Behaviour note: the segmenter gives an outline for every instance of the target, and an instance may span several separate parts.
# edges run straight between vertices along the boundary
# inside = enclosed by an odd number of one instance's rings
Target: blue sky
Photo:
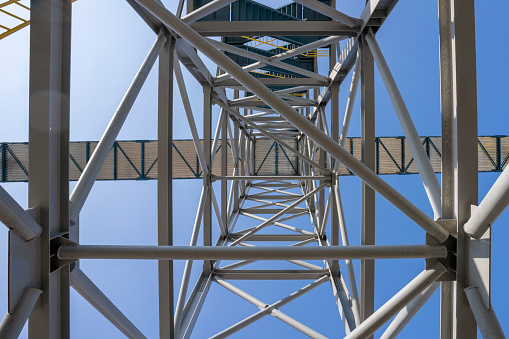
[[[71,86],[71,140],[78,141],[99,139],[155,38],[153,33],[125,2],[80,0],[73,5],[72,71]],[[440,134],[440,108],[437,1],[400,1],[378,34],[377,39],[394,76],[420,135],[432,136]],[[80,238],[82,244],[140,244],[153,245],[157,243],[156,181],[128,182],[97,182],[81,214]],[[509,135],[506,94],[509,69],[506,65],[507,45],[502,39],[505,28],[503,15],[509,10],[509,3],[491,1],[477,1],[476,12],[479,135]],[[157,263],[153,261],[90,261],[81,262],[81,268],[148,338],[158,337],[157,278]],[[28,141],[28,92],[29,30],[25,29],[0,41],[0,142]],[[343,331],[330,286],[326,283],[281,310],[329,337],[339,337]],[[194,338],[205,338],[256,312],[256,308],[217,285],[213,285],[194,331]],[[157,139],[157,68],[156,64],[119,135],[119,140],[142,139]],[[504,330],[509,331],[508,291],[503,284],[506,279],[504,241],[509,235],[509,212],[505,212],[494,225],[492,244],[492,302]],[[382,198],[377,195],[377,244],[407,244],[424,242],[424,232]],[[421,260],[376,261],[376,309],[397,292],[424,268]],[[71,334],[73,338],[123,338],[122,334],[76,293],[71,291]],[[175,180],[174,186],[174,235],[176,244],[188,245],[201,185],[199,180]],[[400,337],[425,338],[439,337],[439,294],[437,293],[403,331]],[[341,185],[351,245],[360,244],[360,180],[344,176]],[[380,77],[376,72],[376,136],[398,136],[403,135]],[[264,302],[272,303],[303,286],[308,282],[287,282],[249,283],[233,282]],[[433,215],[418,175],[404,176],[383,176],[384,179],[430,215]],[[244,338],[304,336],[276,319],[266,317],[233,337]],[[0,313],[7,311],[7,228],[0,228],[0,299]],[[199,130],[203,127],[201,121],[202,92],[195,80],[185,72],[187,83]],[[180,101],[175,99],[174,139],[188,139],[190,135]],[[27,206],[27,184],[23,183],[2,184],[23,206]],[[480,173],[479,178],[479,198],[483,197],[497,178],[498,173]],[[353,16],[359,16],[365,1],[354,0],[337,7]],[[359,110],[361,106],[357,100],[349,136],[360,136]],[[350,80],[349,76],[340,89],[340,113],[344,113]],[[177,294],[184,262],[175,262],[175,289]],[[176,1],[163,1],[173,11],[176,7]],[[211,73],[215,73],[215,66],[207,62]],[[218,111],[216,107],[213,114],[217,120]],[[357,278],[360,264],[356,260]],[[193,282],[199,273],[195,269]]]

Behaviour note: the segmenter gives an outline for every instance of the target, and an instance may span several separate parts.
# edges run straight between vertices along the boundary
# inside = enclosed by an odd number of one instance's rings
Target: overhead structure
[[[297,0],[277,9],[249,0],[181,0],[175,13],[158,0],[126,0],[154,32],[155,41],[98,143],[69,143],[71,11],[71,0],[32,0],[30,24],[30,120],[28,144],[2,144],[2,182],[28,180],[30,210],[24,211],[4,190],[0,191],[0,221],[10,228],[9,249],[9,311],[0,327],[0,332],[15,338],[28,317],[29,338],[69,338],[69,290],[71,286],[125,335],[137,339],[145,336],[80,269],[77,260],[106,259],[137,259],[158,260],[160,338],[190,338],[201,321],[200,311],[214,283],[260,309],[236,324],[224,319],[224,329],[209,336],[220,339],[240,331],[249,331],[250,325],[268,314],[312,338],[325,338],[320,328],[282,312],[280,308],[325,283],[330,286],[330,297],[335,301],[347,338],[372,338],[374,333],[395,316],[382,338],[394,338],[437,289],[441,289],[441,338],[476,339],[477,321],[483,337],[504,337],[490,300],[490,227],[509,201],[507,190],[507,141],[505,137],[477,137],[474,0],[439,0],[442,136],[421,138],[375,37],[398,0],[368,0],[362,13],[356,18],[344,14],[334,0]],[[79,215],[97,179],[157,179],[158,244],[153,246],[97,246],[79,244]],[[159,61],[158,141],[115,141],[155,61]],[[375,192],[379,194],[427,233],[421,245],[377,245],[375,241]],[[172,178],[202,178],[203,184],[189,246],[173,246]],[[422,258],[425,269],[377,310],[374,298],[375,259],[395,259]],[[375,138],[374,83],[375,63],[380,72],[405,136],[398,138]],[[355,175],[362,180],[361,246],[350,246],[341,195],[340,175]],[[300,280],[302,288],[269,305],[237,286],[235,280]],[[434,215],[420,210],[379,175],[391,173],[419,173]],[[193,140],[173,140],[173,82],[179,92]],[[504,172],[477,210],[477,167]],[[185,67],[203,88],[203,111],[193,111],[181,67]],[[361,100],[361,138],[347,138],[358,86]],[[339,86],[351,72],[353,76],[343,124],[339,121]],[[174,277],[173,260],[186,260],[182,279]],[[317,57],[328,55],[328,72],[320,75]],[[215,77],[205,66],[203,56],[217,65]],[[361,260],[360,276],[354,276],[353,260]],[[201,270],[197,281],[192,281],[193,264]],[[200,137],[196,121],[202,120],[203,130]],[[70,193],[69,180],[78,180]],[[346,270],[340,270],[339,260],[344,261]],[[441,171],[441,185],[434,173]]]

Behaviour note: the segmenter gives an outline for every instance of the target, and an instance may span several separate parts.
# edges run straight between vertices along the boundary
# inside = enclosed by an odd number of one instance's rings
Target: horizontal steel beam
[[[305,86],[320,87],[329,85],[330,81],[326,81],[309,78],[282,78],[272,77],[270,78],[258,78],[258,81],[267,86]],[[214,85],[220,86],[238,89],[247,89],[235,79],[231,78],[223,80]]]
[[[360,27],[352,27],[333,21],[217,21],[215,22],[194,22],[189,26],[203,36],[262,36],[266,35],[287,36],[341,36],[350,37],[359,35]]]
[[[313,269],[291,270],[250,270],[228,269],[216,269],[214,272],[214,276],[227,280],[316,280],[329,275],[330,271],[327,269]]]
[[[339,259],[386,259],[409,258],[445,258],[447,254],[446,246],[440,245],[435,246],[425,245],[386,245],[352,246],[306,247],[225,247],[197,246],[125,246],[103,245],[63,245],[57,250],[58,258],[63,259],[143,259],[166,260],[287,260],[295,259],[310,260]]]
[[[211,178],[212,181],[219,180],[249,180],[253,181],[270,180],[330,180],[331,176],[301,176],[297,175],[283,176],[276,175],[278,176],[216,176],[214,174]]]

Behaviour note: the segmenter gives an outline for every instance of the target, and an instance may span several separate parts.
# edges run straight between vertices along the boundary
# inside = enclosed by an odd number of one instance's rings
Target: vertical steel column
[[[331,92],[331,138],[339,144],[339,82],[334,82],[331,86],[330,90]],[[339,246],[339,219],[336,208],[332,208],[332,206],[336,206],[336,199],[335,194],[332,194],[331,199],[331,229],[330,240],[332,246]],[[331,183],[331,190],[335,190],[335,186],[339,184],[337,175]],[[331,263],[333,267],[339,269],[339,265],[337,261],[332,261]],[[335,169],[335,160],[331,159],[330,169]]]
[[[469,339],[477,337],[476,321],[470,308],[464,289],[468,287],[468,237],[464,232],[463,227],[470,217],[470,211],[471,205],[478,205],[478,180],[477,123],[476,65],[474,0],[451,0],[451,17],[453,25],[452,54],[453,86],[453,133],[455,137],[454,150],[456,154],[455,175],[455,190],[456,199],[454,216],[457,220],[457,274],[453,292],[454,298],[452,332],[453,338]]]
[[[442,147],[441,197],[442,205],[441,214],[441,219],[453,219],[454,211],[454,145],[453,114],[453,103],[452,54],[451,0],[439,0],[439,36],[440,58],[440,79],[441,101]],[[453,282],[445,281],[441,283],[441,302],[440,339],[449,339],[452,335],[452,294]]]
[[[221,141],[221,175],[224,176],[228,175],[227,168],[227,158],[228,154],[227,137],[227,124],[229,124],[228,114],[225,110],[225,115],[222,122]],[[227,221],[228,211],[227,209],[228,205],[228,182],[225,180],[221,182],[221,214],[223,223],[226,227],[228,225]]]
[[[330,87],[331,97],[331,135],[330,133],[331,138],[339,144],[339,82],[333,82]],[[337,213],[337,209],[331,206],[336,206],[336,197],[334,193],[331,193],[331,198],[330,202],[331,210],[330,209],[331,217],[331,221],[330,226],[331,230],[330,237],[331,246],[339,246],[339,217]],[[332,44],[330,50],[329,73],[333,71],[337,61],[336,50],[336,44]],[[339,262],[334,259],[331,263],[331,269],[339,275]],[[331,192],[335,191],[335,186],[339,184],[337,175],[331,183]],[[332,171],[335,167],[335,160],[331,158],[330,168]],[[335,9],[335,1],[332,2]]]
[[[208,173],[211,173],[210,162],[211,164],[211,157],[212,111],[212,104],[211,100],[212,88],[210,85],[203,85],[204,99],[203,122],[203,147],[206,164],[202,167],[208,169]],[[203,238],[204,246],[212,246],[212,189],[207,190],[207,191],[204,209],[203,220],[203,225],[204,229]],[[212,265],[210,260],[204,260],[204,273],[206,274],[210,273],[212,269]],[[203,172],[203,180],[204,186],[213,185],[210,181],[210,176]]]
[[[175,44],[175,40],[171,38],[171,34],[167,33],[167,39],[159,55],[158,131],[158,180],[157,184],[158,200],[158,245],[163,246],[169,246],[173,245],[172,200],[172,158],[173,114],[173,68]],[[174,338],[174,322],[173,267],[173,261],[158,261],[159,287],[159,322],[160,338]]]
[[[40,263],[39,270],[41,297],[29,319],[29,338],[39,339],[54,338],[68,338],[70,334],[69,309],[69,266],[52,273],[50,262],[51,248],[50,243],[51,239],[69,233],[69,138],[71,23],[71,0],[52,0],[38,1],[32,0],[31,6],[29,114],[29,184],[28,202],[29,208],[39,207],[39,220],[43,230],[39,238],[39,253]]]
[[[374,171],[375,169],[375,116],[374,73],[374,60],[370,50],[366,42],[362,39],[359,44],[361,51],[361,161],[367,166]],[[363,182],[361,188],[361,245],[375,245],[375,191]],[[361,260],[361,281],[360,285],[361,307],[361,321],[367,319],[374,311],[374,282],[375,264],[374,260]]]
[[[238,211],[239,207],[239,183],[236,179],[233,184],[234,193],[233,206],[233,211]],[[239,123],[237,119],[235,119],[234,122],[234,139],[232,143],[231,147],[238,147],[234,145],[239,145]],[[234,164],[236,172],[236,175],[238,175],[240,169],[239,168],[239,159],[238,161],[239,155],[237,151],[236,154],[237,159],[234,159]],[[238,99],[239,97],[239,90],[234,90],[234,99]]]

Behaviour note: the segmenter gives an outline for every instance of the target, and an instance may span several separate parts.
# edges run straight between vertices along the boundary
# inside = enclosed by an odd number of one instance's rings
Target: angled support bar
[[[184,308],[185,300],[187,293],[193,262],[192,260],[187,260],[185,266],[183,276],[175,310],[175,316],[174,320],[175,326],[175,333],[178,333]],[[205,199],[208,192],[209,186],[203,186],[200,200],[199,201],[198,210],[196,216],[192,234],[190,242],[190,246],[196,246],[197,242],[204,210],[205,204]]]
[[[206,166],[205,156],[200,140],[198,132],[190,103],[189,98],[180,66],[178,62],[174,62],[174,74],[181,97],[184,109],[193,140],[194,145],[198,156],[200,165],[204,174],[208,174],[208,169]]]
[[[307,260],[344,259],[389,259],[412,258],[446,258],[448,249],[442,245],[433,246],[427,245],[377,245],[355,246],[299,247],[268,247],[260,246],[253,247],[179,246],[125,246],[103,245],[61,245],[56,255],[61,259],[143,259],[166,260],[290,260],[294,259]]]
[[[215,281],[222,286],[260,308],[260,311],[217,334],[211,337],[211,339],[225,338],[260,319],[266,315],[270,314],[302,332],[314,338],[326,339],[324,336],[282,313],[278,309],[318,286],[328,280],[328,276],[325,276],[319,279],[271,305],[268,305],[223,280],[216,277]]]
[[[360,77],[360,50],[359,50],[353,71],[351,84],[348,99],[347,101],[345,114],[341,133],[339,143],[341,147],[344,147],[346,142],[348,131],[350,124],[352,114],[356,96]],[[339,161],[335,164],[339,165]]]
[[[240,121],[244,122],[251,127],[255,128],[267,137],[271,139],[303,160],[322,172],[327,174],[331,172],[325,168],[307,157],[300,152],[296,150],[274,135],[274,134],[267,131],[240,114],[239,113],[222,102],[213,100],[218,105],[226,110],[232,115]]]
[[[14,309],[12,313],[7,313],[4,318],[0,326],[0,338],[9,339],[14,339],[18,338],[40,295],[42,291],[37,289],[31,288],[25,288],[24,292],[20,300]]]
[[[404,308],[400,311],[380,338],[381,339],[392,339],[396,338],[403,329],[417,313],[435,292],[440,286],[440,283],[436,282],[421,293],[415,298]]]
[[[432,284],[443,274],[448,270],[440,263],[436,263],[431,269],[423,271],[392,298],[382,306],[374,313],[363,322],[353,331],[344,338],[347,339],[361,339],[366,338],[372,334],[397,313],[413,299]]]
[[[166,30],[160,30],[157,39],[153,45],[116,111],[97,146],[70,196],[70,220],[75,221],[79,214],[85,202],[114,143],[141,89],[161,51],[167,39],[164,33]]]
[[[210,39],[206,39],[213,45],[222,50],[253,59],[258,61],[244,67],[244,70],[248,71],[263,67],[263,66],[270,65],[274,66],[303,75],[308,77],[327,82],[328,78],[313,72],[285,63],[280,62],[284,60],[310,51],[321,47],[325,45],[329,45],[344,39],[344,37],[336,36],[331,36],[303,46],[298,48],[275,55],[271,57],[267,57],[229,45],[225,43]],[[218,83],[231,77],[230,73],[215,77],[214,81]]]
[[[483,339],[505,339],[506,337],[497,318],[492,306],[491,306],[489,310],[487,309],[483,300],[479,292],[479,287],[469,287],[464,290],[465,294],[466,294],[471,308],[480,331],[482,335]]]
[[[251,230],[242,236],[231,243],[230,246],[233,246],[248,238],[252,235],[260,230],[265,227],[271,225],[275,221],[276,221],[283,215],[291,211],[304,201],[308,199],[316,193],[320,191],[325,188],[327,184],[325,183],[320,186],[314,190],[307,194],[301,197],[289,206],[273,216],[266,221],[259,225],[255,227]]]
[[[464,229],[467,234],[475,238],[480,238],[495,221],[509,204],[509,167],[506,167],[492,187],[468,221],[464,226]]]
[[[71,273],[70,278],[71,286],[86,300],[98,311],[116,327],[127,337],[136,339],[141,338],[146,338],[136,327],[102,292],[88,277],[88,276],[77,267],[75,267]]]
[[[355,174],[426,231],[440,242],[445,241],[449,236],[449,232],[443,227],[438,224],[368,168],[331,138],[326,135],[306,118],[297,112],[269,89],[243,69],[227,56],[221,52],[208,41],[165,8],[154,0],[137,0],[137,2],[182,37],[199,50],[212,61],[229,73],[240,83],[263,101],[269,106],[319,145],[336,159],[341,162]]]
[[[350,289],[350,293],[352,302],[352,311],[356,319],[356,325],[359,325],[361,321],[360,312],[360,301],[357,284],[355,277],[355,273],[352,261],[348,258],[345,262],[347,268],[347,272]],[[349,246],[349,242],[346,224],[346,221],[343,208],[342,201],[338,185],[334,185],[334,189],[335,199],[339,222],[339,227],[343,246]]]
[[[36,223],[32,217],[13,199],[9,193],[7,193],[0,185],[0,221],[7,227],[12,230],[24,240],[29,241],[38,237],[42,231],[42,227]]]
[[[317,12],[337,21],[346,25],[350,27],[359,26],[362,24],[362,20],[353,18],[339,11],[332,7],[315,0],[293,0],[296,2]]]
[[[441,216],[441,188],[430,161],[422,144],[419,136],[400,92],[379,46],[375,38],[372,33],[365,34],[365,39],[368,44],[377,65],[390,98],[393,105],[414,159],[427,194],[435,215],[435,219]]]

